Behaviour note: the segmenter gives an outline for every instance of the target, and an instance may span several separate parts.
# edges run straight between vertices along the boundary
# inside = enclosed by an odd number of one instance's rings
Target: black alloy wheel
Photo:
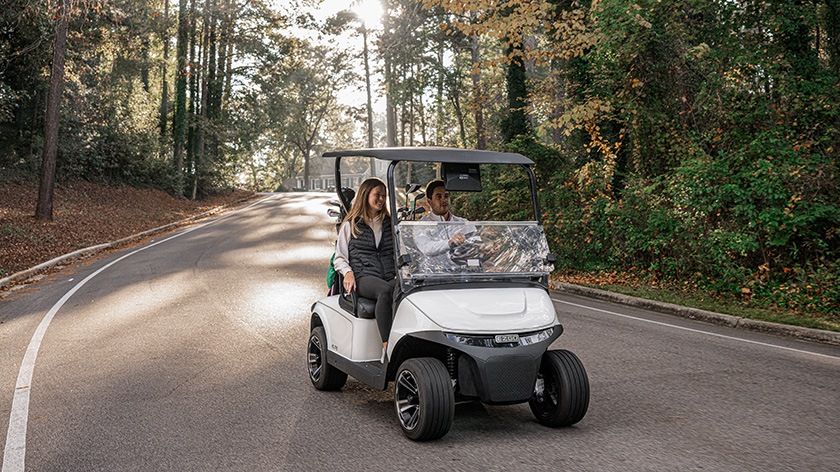
[[[536,382],[534,394],[529,401],[529,405],[536,418],[541,424],[552,427],[570,426],[580,421],[585,415],[588,408],[590,392],[588,377],[582,363],[576,355],[566,350],[551,350],[544,353]]]
[[[407,360],[399,367],[394,386],[394,397],[396,412],[403,432],[410,440],[421,441],[437,439],[448,433],[454,418],[454,391],[448,371],[440,360],[433,358],[416,358]]]
[[[347,374],[328,364],[326,360],[327,353],[325,347],[327,343],[325,330],[321,325],[312,330],[309,340],[308,347],[308,369],[310,380],[317,390],[335,390],[341,388],[345,383],[347,379]]]

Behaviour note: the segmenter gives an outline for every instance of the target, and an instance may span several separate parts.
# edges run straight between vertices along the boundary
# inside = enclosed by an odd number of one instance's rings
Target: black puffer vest
[[[360,232],[358,237],[352,234],[348,244],[349,262],[356,278],[364,276],[375,276],[387,281],[395,278],[394,250],[391,226],[389,221],[385,219],[382,224],[382,233],[379,248],[375,244],[375,237],[372,229],[365,223],[363,218],[357,217],[355,223]]]

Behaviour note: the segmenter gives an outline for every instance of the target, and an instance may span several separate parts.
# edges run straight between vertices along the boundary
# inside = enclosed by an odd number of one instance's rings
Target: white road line
[[[780,349],[806,354],[840,360],[840,357],[836,356],[828,355],[767,343],[749,340],[710,332],[661,322],[646,319],[618,313],[565,301],[552,298],[553,301],[590,310],[630,319],[654,324],[683,330],[691,332],[704,334],[717,337]]]
[[[137,253],[220,221],[234,214],[266,201],[275,197],[270,196],[219,218],[140,248],[120,257],[104,266],[88,276],[72,288],[52,307],[39,324],[29,344],[22,362],[15,388],[4,452],[2,468],[0,472],[23,472],[25,455],[29,400],[31,388],[31,382],[37,356],[45,333],[55,315],[68,299],[90,280],[111,266]]]

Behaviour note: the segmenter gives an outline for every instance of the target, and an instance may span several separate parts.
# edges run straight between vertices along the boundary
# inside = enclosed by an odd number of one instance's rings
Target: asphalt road
[[[340,392],[318,392],[310,385],[304,365],[310,305],[323,294],[334,229],[326,214],[326,195],[288,194],[275,196],[212,221],[200,223],[142,245],[74,265],[2,296],[0,305],[0,452],[5,451],[2,472],[19,471],[24,456],[26,471],[131,470],[490,470],[685,471],[817,471],[840,470],[840,395],[840,348],[731,329],[552,292],[565,332],[554,345],[577,353],[588,371],[592,393],[588,415],[575,427],[553,430],[536,423],[527,405],[502,406],[458,405],[452,431],[440,441],[416,444],[404,438],[395,419],[390,390],[379,392],[351,379]],[[17,383],[27,349],[51,308],[53,316],[42,335],[30,382]],[[18,413],[23,393],[29,393],[24,437],[8,426]]]

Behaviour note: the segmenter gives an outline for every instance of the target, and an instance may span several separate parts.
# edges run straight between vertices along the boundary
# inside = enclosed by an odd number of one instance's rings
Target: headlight
[[[457,343],[477,347],[510,347],[532,345],[549,339],[553,333],[554,328],[549,328],[538,332],[525,334],[526,335],[510,334],[483,336],[465,335],[446,333],[447,338]]]
[[[519,345],[527,345],[534,344],[539,342],[544,341],[549,339],[553,333],[554,328],[548,328],[548,329],[534,333],[529,334],[524,336],[520,336]]]
[[[455,342],[469,346],[484,347],[496,347],[494,340],[494,337],[480,336],[471,336],[461,335],[446,333],[447,338]]]

